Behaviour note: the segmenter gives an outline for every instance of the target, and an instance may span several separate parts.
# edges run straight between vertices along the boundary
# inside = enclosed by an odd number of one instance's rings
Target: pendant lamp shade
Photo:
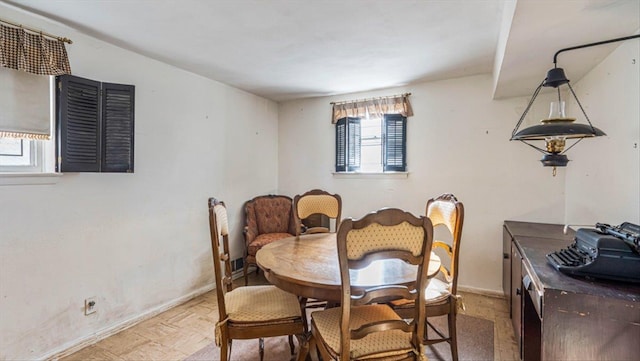
[[[512,140],[544,140],[549,137],[557,137],[562,136],[568,139],[582,138],[607,135],[603,131],[595,127],[584,124],[575,123],[571,121],[558,121],[553,123],[537,125],[526,128],[513,135]]]

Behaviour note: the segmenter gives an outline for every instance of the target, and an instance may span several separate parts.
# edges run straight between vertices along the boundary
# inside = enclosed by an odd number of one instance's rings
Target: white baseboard
[[[505,298],[503,293],[499,291],[491,290],[484,289],[467,286],[463,286],[459,285],[458,288],[459,291],[467,292],[472,293],[483,295],[491,297],[501,298]]]
[[[91,335],[83,337],[67,343],[56,349],[36,359],[43,360],[56,360],[65,357],[97,342],[155,316],[174,307],[184,303],[194,298],[212,290],[215,288],[215,282],[204,286],[190,293],[156,307],[144,313],[123,321],[119,323],[97,331]]]
[[[240,270],[235,270],[237,271],[232,272],[232,280],[236,280],[243,277],[243,272],[240,268]]]

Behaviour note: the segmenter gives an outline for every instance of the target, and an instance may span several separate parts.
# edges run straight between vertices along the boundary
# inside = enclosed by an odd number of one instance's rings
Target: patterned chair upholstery
[[[256,265],[256,254],[259,249],[268,244],[278,240],[296,235],[296,223],[293,211],[291,198],[283,195],[266,195],[256,197],[250,200],[245,203],[245,224],[243,232],[244,236],[246,249],[245,254],[243,272],[246,286],[248,281],[247,276],[249,264]]]
[[[323,360],[426,360],[422,347],[421,338],[425,325],[424,292],[427,282],[428,267],[433,236],[433,229],[427,217],[417,217],[398,209],[387,208],[367,215],[359,220],[346,219],[342,221],[337,233],[337,240],[342,290],[341,306],[311,313],[311,328],[312,332],[311,347],[318,349]],[[379,285],[370,289],[352,289],[350,282],[350,270],[366,268],[371,262],[382,259],[397,259],[417,266],[416,281],[410,285],[400,284]],[[399,297],[415,301],[411,321],[406,321],[399,317],[385,302]]]

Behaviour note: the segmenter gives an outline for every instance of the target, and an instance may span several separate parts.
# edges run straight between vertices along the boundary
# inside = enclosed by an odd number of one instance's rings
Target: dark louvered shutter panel
[[[347,118],[348,125],[347,134],[347,171],[356,171],[360,170],[361,160],[361,133],[360,118]]]
[[[102,136],[102,172],[125,172],[132,173],[134,170],[134,100],[135,86],[129,85],[103,83],[102,89],[103,93],[102,99],[103,103]]]
[[[57,77],[58,86],[57,91],[57,120],[56,125],[58,137],[57,158],[57,169],[61,172],[100,172],[100,98],[99,94],[100,86],[99,82],[68,75]]]
[[[406,118],[398,114],[388,114],[384,116],[384,146],[383,155],[384,171],[406,171]]]
[[[336,172],[342,172],[346,171],[346,118],[342,118],[336,122]]]

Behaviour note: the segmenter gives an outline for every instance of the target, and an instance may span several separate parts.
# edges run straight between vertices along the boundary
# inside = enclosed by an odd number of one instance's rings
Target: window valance
[[[405,117],[413,116],[413,112],[408,98],[410,93],[401,95],[343,102],[333,103],[332,118],[332,123],[336,123],[340,119],[349,117],[353,117],[357,118],[369,116],[376,116],[381,117],[385,114],[399,114]]]
[[[50,39],[46,37],[41,33],[36,34],[29,32],[23,28],[18,28],[7,26],[0,24],[0,66],[40,75],[56,75],[71,74],[69,61],[65,46],[63,41],[59,39]]]

